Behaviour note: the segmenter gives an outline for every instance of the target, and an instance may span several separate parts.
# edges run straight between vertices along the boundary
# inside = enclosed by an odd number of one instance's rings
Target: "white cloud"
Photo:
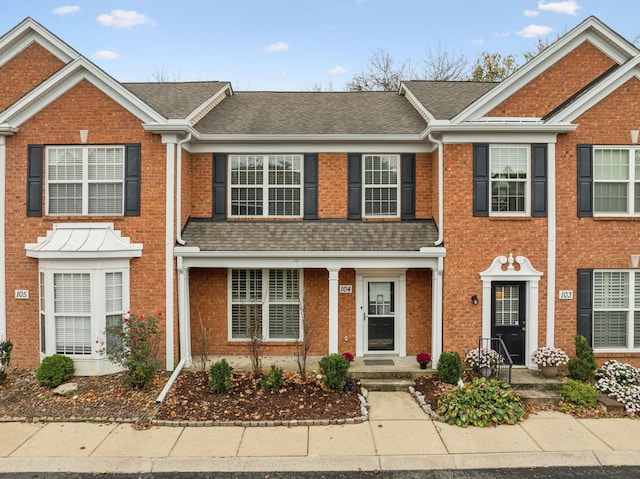
[[[262,51],[268,53],[275,53],[284,51],[289,49],[289,45],[284,42],[281,41],[271,44],[266,47],[263,47],[259,49]]]
[[[107,50],[99,50],[92,54],[92,58],[94,59],[101,60],[112,60],[116,59],[120,57],[120,54],[116,52]]]
[[[341,66],[337,65],[337,66],[331,69],[327,70],[327,72],[331,75],[337,75],[347,73],[348,70],[345,68]]]
[[[532,24],[520,31],[516,34],[525,38],[533,38],[541,36],[547,35],[553,30],[551,27]]]
[[[575,0],[571,0],[556,2],[551,2],[547,3],[543,0],[538,2],[538,7],[540,10],[549,11],[554,13],[558,13],[572,15],[577,15],[579,10],[582,8]]]
[[[483,44],[484,44],[484,39],[475,39],[470,42],[474,45],[479,46]]]
[[[131,28],[137,25],[141,25],[146,24],[154,27],[157,23],[147,16],[135,11],[128,11],[117,9],[109,13],[99,15],[96,19],[99,23],[105,26],[121,29]]]
[[[67,5],[69,6],[62,6],[58,7],[51,11],[52,14],[61,16],[69,14],[74,14],[80,11],[80,6],[73,6]]]
[[[525,10],[524,12],[524,16],[529,17],[537,17],[539,14],[539,12],[534,10]]]
[[[495,33],[494,36],[499,38],[511,36],[511,32],[497,32],[499,33]]]

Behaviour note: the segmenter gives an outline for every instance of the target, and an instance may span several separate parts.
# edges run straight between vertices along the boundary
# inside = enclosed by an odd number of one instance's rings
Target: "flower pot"
[[[558,371],[558,366],[543,366],[540,368],[543,376],[549,378],[553,378],[557,375]]]
[[[427,367],[427,363],[422,362],[418,364],[420,365],[420,369],[426,369]]]
[[[481,377],[488,378],[492,375],[492,368],[490,367],[480,367],[478,370],[479,373]]]

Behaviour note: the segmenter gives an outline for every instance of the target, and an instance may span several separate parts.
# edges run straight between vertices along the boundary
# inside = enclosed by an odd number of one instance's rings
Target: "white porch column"
[[[329,324],[328,326],[329,354],[338,353],[338,346],[339,342],[338,333],[338,320],[339,310],[338,306],[339,288],[339,274],[340,268],[327,268],[329,272]]]
[[[174,329],[173,325],[174,319],[174,252],[175,240],[174,236],[175,176],[175,152],[177,140],[177,136],[173,134],[169,135],[163,135],[162,142],[166,144],[166,204],[165,209],[166,213],[165,224],[165,293],[166,345],[165,351],[166,359],[166,370],[170,371],[174,369]]]
[[[183,257],[178,257],[178,310],[179,332],[180,356],[180,360],[184,359],[187,368],[192,366],[192,356],[191,345],[190,324],[189,291],[188,285],[189,279],[189,270],[183,266]]]
[[[548,205],[547,220],[548,224],[547,267],[547,305],[546,316],[547,320],[546,335],[546,346],[554,346],[555,327],[556,277],[556,170],[555,166],[556,164],[555,143],[547,143],[547,167]]]
[[[432,365],[437,365],[440,356],[442,352],[443,324],[443,257],[438,257],[438,267],[432,270],[432,344],[431,349],[432,361]]]
[[[0,237],[1,241],[0,250],[0,341],[7,339],[6,322],[6,287],[5,274],[6,262],[5,257],[6,253],[5,242],[5,199],[6,177],[6,151],[5,136],[0,135],[0,219]]]

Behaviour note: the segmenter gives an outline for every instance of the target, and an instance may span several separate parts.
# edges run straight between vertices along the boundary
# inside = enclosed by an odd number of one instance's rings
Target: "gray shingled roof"
[[[167,119],[184,119],[200,105],[228,84],[228,82],[212,81],[208,82],[191,82],[169,83],[160,82],[140,83],[123,83],[122,85]]]
[[[408,81],[403,83],[407,88],[434,117],[439,120],[449,120],[459,113],[483,95],[499,84],[491,82],[453,81]]]
[[[394,92],[236,92],[234,95],[226,98],[200,121],[194,127],[203,134],[292,134],[297,135],[312,134],[388,134],[418,134],[424,130],[426,123],[406,99]]]
[[[247,251],[360,251],[383,252],[418,251],[421,247],[432,246],[437,239],[437,230],[433,221],[374,222],[320,221],[250,221],[191,221],[182,235],[188,246],[196,246],[205,251],[225,251],[241,253]]]

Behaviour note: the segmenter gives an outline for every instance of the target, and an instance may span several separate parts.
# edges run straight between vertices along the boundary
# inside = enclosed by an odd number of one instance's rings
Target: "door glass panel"
[[[394,314],[394,282],[370,282],[368,295],[369,299],[368,304],[368,314],[373,315]]]
[[[367,347],[368,351],[393,351],[395,348],[395,320],[394,315],[395,307],[394,288],[395,284],[392,282],[368,282],[368,302],[367,309],[368,313],[367,330]]]
[[[494,321],[496,326],[517,326],[519,323],[519,299],[520,288],[516,285],[513,286],[507,285],[495,287],[495,316]]]

